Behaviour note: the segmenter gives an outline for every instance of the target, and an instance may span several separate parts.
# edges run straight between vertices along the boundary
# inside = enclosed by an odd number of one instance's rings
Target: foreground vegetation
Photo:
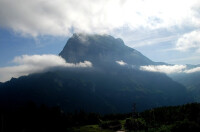
[[[30,102],[26,105],[17,109],[7,110],[1,109],[1,113],[0,117],[1,121],[1,131],[4,132],[35,132],[33,131],[42,132],[49,132],[53,131],[64,132],[111,132],[120,130],[123,131],[144,131],[155,132],[153,131],[164,132],[191,131],[193,132],[200,131],[200,104],[196,103],[188,104],[180,106],[173,106],[156,108],[139,113],[119,114],[102,115],[94,113],[85,113],[84,111],[80,111],[72,113],[64,113],[59,107],[55,107],[49,108],[44,105],[38,107],[33,103]]]

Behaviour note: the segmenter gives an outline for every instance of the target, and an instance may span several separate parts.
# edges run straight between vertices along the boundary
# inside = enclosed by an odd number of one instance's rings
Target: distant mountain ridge
[[[200,80],[199,82],[200,76],[200,72],[195,72],[193,73],[182,73],[171,75],[170,77],[177,82],[178,82],[186,87],[189,92],[193,98],[195,102],[200,102]],[[196,66],[192,65],[189,67],[193,67],[192,68]]]

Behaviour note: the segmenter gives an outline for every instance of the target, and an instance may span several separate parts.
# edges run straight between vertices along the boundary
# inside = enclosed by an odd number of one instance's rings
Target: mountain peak
[[[104,43],[99,43],[102,44],[97,46],[107,45],[110,43],[107,43],[107,42],[111,42],[112,40],[113,44],[124,45],[125,45],[122,39],[118,38],[114,38],[113,36],[106,34],[101,34],[103,35],[97,34],[90,34],[78,33],[74,33],[72,37],[71,38],[81,42],[81,44],[96,44],[96,42],[104,41],[108,41],[106,42]]]
[[[73,36],[72,37],[68,39],[67,43],[64,48],[59,55],[66,59],[66,61],[75,63],[87,60],[92,62],[95,66],[95,64],[106,63],[114,63],[119,60],[121,60],[128,64],[137,65],[152,64],[153,62],[149,59],[136,50],[125,45],[122,39],[118,38],[113,38],[115,37],[105,34],[101,35],[97,34],[73,34]]]

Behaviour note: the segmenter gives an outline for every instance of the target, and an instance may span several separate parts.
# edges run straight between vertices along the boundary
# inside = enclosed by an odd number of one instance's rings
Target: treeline
[[[164,107],[156,108],[139,113],[116,114],[102,115],[95,113],[87,113],[83,111],[76,111],[72,113],[65,113],[58,107],[48,107],[44,105],[38,106],[34,102],[30,102],[25,105],[17,109],[3,110],[2,108],[0,111],[0,131],[3,132],[36,132],[34,131],[41,132],[49,132],[54,131],[63,132],[72,131],[72,128],[80,127],[80,126],[96,124],[103,130],[108,129],[115,131],[123,128],[123,129],[131,131],[183,131],[200,131],[200,103],[185,104],[187,105]]]
[[[180,106],[173,106],[156,108],[149,110],[143,111],[145,112],[138,113],[138,115],[136,118],[132,118],[126,119],[125,127],[129,130],[137,130],[154,131],[158,131],[181,132],[186,132],[190,131],[195,132],[199,132],[200,130],[200,104],[198,103],[190,103],[192,104],[188,104]]]
[[[63,132],[70,131],[70,128],[78,126],[86,125],[91,124],[97,124],[99,123],[100,115],[95,113],[86,113],[83,111],[76,111],[72,113],[65,113],[59,108],[61,107],[48,107],[45,105],[38,106],[34,103],[33,102],[29,102],[23,106],[19,108],[13,109],[1,109],[0,112],[0,132],[57,132]]]

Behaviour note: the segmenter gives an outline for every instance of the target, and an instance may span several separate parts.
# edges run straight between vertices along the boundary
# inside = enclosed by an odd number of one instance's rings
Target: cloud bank
[[[116,63],[122,66],[127,65],[127,63],[126,63],[122,60],[118,61],[116,61]]]
[[[21,76],[26,75],[33,73],[41,72],[48,69],[48,68],[59,67],[92,67],[92,63],[88,61],[81,62],[76,64],[72,63],[67,63],[62,57],[55,55],[30,55],[32,56],[26,55],[22,55],[24,56],[15,57],[13,61],[14,63],[18,64],[17,66],[1,67],[0,68],[0,82],[4,82],[7,81],[13,77],[17,78]]]
[[[197,68],[188,69],[190,70],[185,70],[185,73],[189,73],[200,72],[200,67],[195,67]]]
[[[52,36],[68,35],[72,33],[72,32],[107,33],[119,28],[128,27],[132,29],[144,28],[153,29],[166,28],[170,28],[176,26],[180,28],[184,26],[200,27],[200,23],[199,10],[200,5],[198,0],[150,0],[102,0],[98,1],[94,0],[86,0],[82,1],[78,0],[58,0],[54,1],[44,0],[32,0],[34,1],[26,0],[0,0],[0,23],[1,27],[9,28],[15,31],[24,35],[38,36],[39,35],[54,35]]]
[[[193,68],[189,69],[188,70],[186,65],[149,65],[147,66],[140,66],[140,70],[154,72],[159,72],[168,74],[179,73],[191,73],[200,72],[200,67]]]
[[[147,71],[156,72],[160,72],[168,74],[175,73],[179,73],[183,71],[186,67],[185,65],[175,65],[171,66],[167,65],[150,65],[146,66],[142,66],[141,65],[140,70]]]

